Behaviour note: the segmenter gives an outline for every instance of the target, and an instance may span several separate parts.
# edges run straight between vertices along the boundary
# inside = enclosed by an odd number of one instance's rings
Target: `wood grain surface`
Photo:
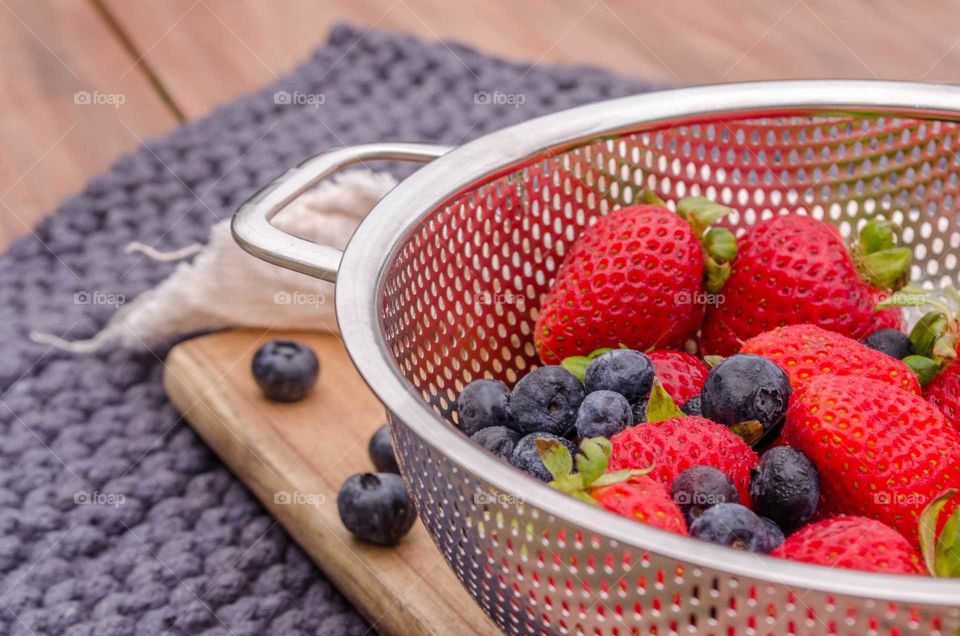
[[[349,475],[373,470],[366,449],[371,434],[384,422],[384,410],[354,369],[338,337],[318,334],[269,334],[270,338],[288,335],[313,346],[321,362],[321,377],[316,389],[305,401],[292,404],[275,404],[262,398],[250,371],[251,356],[268,335],[254,331],[230,331],[186,341],[173,349],[166,360],[165,383],[169,396],[188,421],[347,597],[362,611],[379,633],[407,636],[430,634],[489,635],[499,633],[455,578],[419,521],[397,548],[382,548],[355,541],[340,522],[335,499],[340,485]]]
[[[532,63],[571,63],[601,66],[634,76],[680,84],[783,78],[855,77],[960,82],[960,33],[956,26],[960,0],[549,0],[69,0],[0,0],[0,164],[0,247],[21,234],[125,150],[136,147],[141,140],[170,129],[179,120],[195,118],[283,73],[322,43],[332,25],[344,21],[373,28],[408,31],[428,40],[457,40],[496,55]],[[77,91],[125,96],[122,106],[74,104]]]

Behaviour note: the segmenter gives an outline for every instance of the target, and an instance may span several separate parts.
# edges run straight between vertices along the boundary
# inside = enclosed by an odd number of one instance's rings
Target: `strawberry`
[[[870,326],[863,335],[868,335],[882,329],[892,329],[903,332],[906,328],[906,323],[901,309],[896,307],[886,307],[876,310],[873,314],[873,318]]]
[[[960,487],[960,434],[937,409],[921,397],[873,379],[851,376],[818,375],[807,380],[792,396],[782,437],[783,441],[805,453],[816,465],[821,477],[821,505],[825,513],[861,515],[881,521],[896,529],[916,546],[918,538],[918,518],[924,507],[947,489]]]
[[[611,438],[612,450],[609,463],[611,470],[639,469],[652,467],[649,475],[669,488],[676,477],[689,468],[699,465],[711,466],[723,472],[737,487],[742,504],[749,505],[750,470],[758,463],[758,457],[746,442],[726,427],[702,417],[683,415],[665,392],[660,382],[656,379],[647,410],[648,422],[625,429]]]
[[[896,307],[900,305],[914,306],[929,305],[935,309],[920,317],[908,336],[914,348],[914,355],[908,356],[903,360],[914,369],[924,388],[925,397],[933,404],[960,430],[960,352],[960,325],[955,306],[960,305],[960,294],[952,286],[941,290],[946,298],[934,298],[922,289],[910,288],[904,289],[902,293],[886,301]]]
[[[936,406],[955,427],[960,431],[960,361],[954,360],[943,368],[939,373],[925,388],[925,396],[929,402]]]
[[[591,495],[595,502],[604,508],[619,515],[639,521],[675,533],[687,535],[685,519],[664,485],[647,476],[634,476],[627,480],[607,486],[595,487],[591,489]]]
[[[543,464],[555,479],[548,484],[554,488],[589,503],[600,506],[616,514],[668,531],[686,535],[687,527],[681,511],[662,484],[647,476],[648,469],[607,472],[611,450],[610,441],[603,438],[595,438],[582,441],[576,460],[577,472],[573,473],[573,457],[563,444],[549,440],[537,440],[537,450]]]
[[[919,395],[921,391],[917,377],[906,364],[885,354],[870,348],[855,340],[810,324],[800,324],[778,328],[750,339],[742,345],[741,352],[763,356],[774,362],[786,372],[793,387],[797,388],[811,377],[822,375],[847,375],[871,378]]]
[[[736,247],[729,230],[717,228],[703,234],[709,224],[731,210],[699,198],[680,201],[677,214],[660,204],[635,205],[611,212],[583,231],[562,262],[551,289],[540,306],[533,339],[544,364],[555,364],[566,358],[605,347],[623,347],[643,351],[658,347],[678,347],[696,334],[702,320],[706,270],[714,285],[722,284],[719,260],[732,259]],[[708,248],[705,254],[701,239]]]
[[[820,565],[892,574],[924,574],[925,570],[916,549],[897,531],[878,521],[864,517],[848,516],[838,516],[805,526],[793,534],[782,544],[772,552],[772,556]]]
[[[653,364],[655,373],[668,393],[677,404],[683,404],[692,397],[701,392],[709,370],[706,364],[696,357],[681,351],[669,350],[657,350],[647,354]]]
[[[866,335],[873,325],[876,300],[882,289],[899,287],[909,269],[911,251],[904,247],[893,247],[893,230],[882,220],[872,222],[865,228],[856,252],[856,262],[834,226],[805,216],[788,215],[776,217],[753,226],[738,240],[738,253],[732,264],[732,273],[720,292],[723,301],[708,307],[700,338],[701,354],[729,355],[739,350],[743,341],[778,327],[791,324],[811,323],[856,339]]]

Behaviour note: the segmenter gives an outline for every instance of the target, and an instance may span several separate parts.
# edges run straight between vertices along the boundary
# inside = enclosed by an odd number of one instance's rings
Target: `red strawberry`
[[[610,441],[602,438],[582,440],[576,460],[577,472],[573,472],[574,462],[569,450],[561,443],[551,440],[537,440],[537,450],[543,464],[553,478],[549,486],[589,503],[596,504],[616,514],[672,532],[687,535],[687,527],[682,513],[663,485],[647,476],[648,469],[639,470],[607,471],[612,447]]]
[[[541,360],[546,364],[556,364],[565,358],[605,347],[624,347],[644,351],[657,347],[676,347],[695,336],[703,317],[705,254],[700,242],[705,225],[719,217],[718,210],[730,211],[703,199],[680,201],[678,209],[700,207],[683,213],[689,221],[661,205],[649,204],[632,206],[611,212],[583,231],[564,259],[550,291],[541,304],[534,337]],[[711,253],[729,254],[732,249],[728,243],[711,248]],[[733,242],[729,231],[717,229],[716,244],[724,231]]]
[[[677,476],[685,470],[697,465],[712,466],[727,475],[736,486],[743,504],[749,506],[749,491],[750,471],[757,463],[758,457],[750,447],[727,427],[698,416],[685,416],[633,426],[613,436],[610,440],[613,448],[610,460],[610,470],[653,468],[649,475],[668,487]]]
[[[903,362],[868,347],[855,340],[809,324],[802,324],[778,328],[750,339],[743,344],[741,351],[766,357],[782,368],[787,374],[793,387],[797,388],[809,378],[820,375],[847,375],[871,378],[919,395],[921,391],[916,375]]]
[[[679,508],[663,485],[647,476],[640,475],[612,485],[590,488],[590,494],[595,502],[604,508],[619,515],[629,518],[675,533],[687,535],[687,528],[684,518]]]
[[[780,326],[802,323],[810,323],[855,338],[866,335],[874,323],[874,310],[879,293],[877,287],[897,286],[909,268],[910,249],[892,247],[892,231],[887,230],[882,239],[871,240],[858,259],[872,283],[862,280],[856,264],[838,232],[833,226],[806,216],[786,214],[752,226],[738,241],[738,254],[732,265],[732,274],[720,292],[724,301],[708,306],[701,336],[701,354],[729,355],[737,351],[743,341]],[[877,233],[864,230],[864,234],[872,237]],[[870,230],[877,230],[877,225],[869,225]]]
[[[681,351],[667,350],[658,350],[647,354],[654,366],[655,374],[660,380],[666,390],[676,403],[681,405],[694,396],[701,392],[709,370],[706,364],[696,357]]]
[[[903,332],[906,328],[906,323],[903,316],[902,310],[898,307],[887,307],[876,310],[873,314],[873,319],[870,326],[862,336],[868,335],[883,329],[892,329]]]
[[[916,546],[918,538],[918,518],[925,506],[949,488],[960,488],[960,434],[937,409],[920,397],[876,380],[858,377],[820,375],[810,379],[793,394],[783,433],[784,442],[801,450],[816,464],[821,476],[821,505],[826,513],[860,515],[879,520],[896,529]]]
[[[772,552],[772,556],[821,565],[891,574],[926,574],[920,556],[915,548],[898,532],[878,521],[863,517],[838,516],[805,526],[793,534],[782,544]]]
[[[943,368],[939,373],[925,388],[925,395],[928,401],[935,405],[954,426],[960,429],[960,360],[955,360]]]

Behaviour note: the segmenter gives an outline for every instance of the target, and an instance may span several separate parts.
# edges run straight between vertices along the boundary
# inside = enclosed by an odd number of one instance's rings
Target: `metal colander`
[[[336,308],[343,340],[357,367],[388,409],[401,468],[427,529],[464,586],[503,631],[518,634],[955,634],[960,628],[960,581],[882,575],[814,566],[740,552],[664,532],[608,513],[559,493],[492,457],[456,431],[453,404],[460,389],[474,378],[493,377],[511,384],[538,364],[532,336],[538,308],[564,256],[581,231],[609,211],[638,201],[640,191],[649,188],[671,204],[684,196],[704,195],[739,210],[727,223],[737,231],[777,214],[806,214],[835,223],[846,236],[866,219],[881,213],[902,225],[904,242],[915,250],[914,277],[929,287],[958,283],[957,256],[960,240],[956,198],[960,187],[960,90],[946,86],[860,81],[803,81],[700,87],[607,101],[543,117],[486,136],[456,149],[408,144],[378,144],[344,149],[313,158],[279,178],[238,210],[232,230],[243,248],[271,262],[336,283]],[[391,191],[361,224],[344,252],[283,234],[268,219],[302,192],[344,165],[374,159],[434,160]]]

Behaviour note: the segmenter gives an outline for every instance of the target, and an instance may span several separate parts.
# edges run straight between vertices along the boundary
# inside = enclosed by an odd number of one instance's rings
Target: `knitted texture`
[[[28,341],[32,329],[72,338],[89,338],[104,325],[122,299],[131,299],[169,275],[175,265],[154,263],[122,252],[124,245],[138,239],[165,251],[206,239],[211,224],[227,216],[261,185],[311,154],[347,144],[385,140],[425,141],[455,144],[535,115],[582,103],[641,91],[642,85],[594,69],[538,68],[496,60],[456,44],[424,44],[409,37],[339,26],[307,62],[269,88],[240,99],[125,156],[0,258],[0,633],[92,635],[155,634],[363,634],[370,628],[190,429],[166,400],[161,383],[163,350],[143,353],[114,349],[77,357]],[[474,99],[479,90],[524,96],[518,100]],[[275,99],[277,93],[323,95],[323,99]]]

